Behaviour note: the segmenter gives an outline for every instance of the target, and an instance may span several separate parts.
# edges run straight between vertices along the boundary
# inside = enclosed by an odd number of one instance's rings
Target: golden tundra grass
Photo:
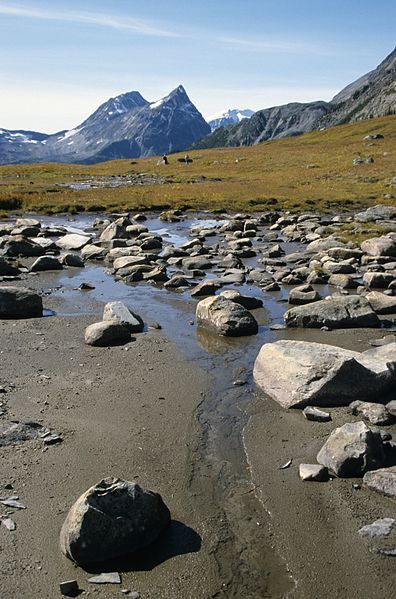
[[[396,191],[390,187],[390,180],[396,176],[396,115],[309,133],[299,137],[266,142],[253,147],[225,148],[190,152],[193,163],[187,166],[176,161],[185,153],[169,155],[169,166],[157,165],[157,158],[111,161],[94,165],[41,164],[0,166],[0,210],[19,210],[40,212],[112,211],[174,208],[195,209],[222,209],[252,211],[274,209],[336,211],[364,207],[378,203],[394,204],[395,199],[383,197]],[[141,173],[165,178],[166,184],[80,190],[76,191],[58,185],[116,175],[135,175]],[[373,164],[353,165],[353,159],[360,157],[373,157]],[[371,133],[381,133],[385,139],[364,142],[363,137]]]

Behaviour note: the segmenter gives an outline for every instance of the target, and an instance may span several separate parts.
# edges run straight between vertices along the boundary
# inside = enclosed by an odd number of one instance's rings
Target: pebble
[[[79,593],[79,589],[78,584],[76,580],[72,580],[68,581],[64,581],[59,584],[60,591],[62,595],[71,596],[75,596]]]
[[[92,577],[88,579],[88,582],[92,584],[121,584],[121,578],[118,572],[111,572],[107,573],[102,573],[98,575]]]

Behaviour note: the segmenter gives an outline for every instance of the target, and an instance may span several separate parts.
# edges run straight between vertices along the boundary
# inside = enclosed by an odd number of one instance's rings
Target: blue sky
[[[0,0],[0,127],[12,129],[20,128],[51,132],[76,126],[107,98],[127,91],[138,90],[149,101],[157,100],[182,83],[199,110],[207,117],[226,108],[251,108],[255,110],[292,101],[328,100],[343,87],[378,64],[395,46],[396,3],[392,0],[230,0],[144,0],[112,0],[4,1]]]

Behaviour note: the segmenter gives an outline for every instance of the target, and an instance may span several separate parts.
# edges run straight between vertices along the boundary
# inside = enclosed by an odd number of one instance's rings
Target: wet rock
[[[102,259],[107,255],[107,250],[104,248],[94,244],[86,244],[81,250],[81,255],[84,260],[89,260]]]
[[[132,224],[134,225],[128,225],[126,228],[126,232],[128,236],[132,237],[136,237],[142,233],[144,233],[148,232],[148,228],[146,226],[137,224]]]
[[[390,533],[396,521],[392,518],[382,518],[375,521],[371,524],[364,526],[358,530],[358,534],[362,537],[367,537],[388,536]]]
[[[396,241],[391,238],[386,236],[381,236],[383,237],[369,239],[362,242],[361,247],[362,251],[372,256],[391,256],[396,257]]]
[[[166,282],[170,279],[169,278],[165,267],[156,267],[148,271],[143,273],[143,279],[146,280],[156,282]]]
[[[17,276],[20,272],[18,268],[7,261],[4,257],[0,256],[0,276]]]
[[[197,257],[184,258],[182,261],[182,267],[186,270],[202,270],[204,271],[208,269],[212,268],[213,264],[207,257],[203,256],[195,256]]]
[[[102,562],[135,552],[153,543],[170,522],[170,513],[159,494],[145,490],[135,483],[113,478],[106,478],[86,491],[71,508],[62,527],[60,535],[60,544],[62,552],[72,560],[79,564]]]
[[[221,284],[211,280],[205,280],[200,283],[194,287],[191,291],[191,296],[194,297],[209,296],[214,295],[217,290],[221,288]]]
[[[104,308],[103,317],[103,321],[107,321],[115,323],[127,328],[130,333],[137,333],[143,331],[144,325],[142,318],[138,315],[134,313],[121,301],[114,301],[106,304]]]
[[[332,297],[303,306],[299,306],[288,310],[284,316],[285,322],[288,327],[320,328],[324,326],[331,328],[346,328],[369,327],[376,327],[380,325],[378,317],[371,307],[367,300],[360,296],[350,295],[343,297]]]
[[[20,235],[24,237],[36,237],[40,232],[40,227],[32,226],[28,226],[27,225],[23,226],[15,227],[10,234],[15,235]]]
[[[395,381],[394,375],[387,367],[388,360],[386,356],[355,352],[328,345],[310,342],[282,340],[274,343],[267,343],[263,345],[255,361],[253,375],[255,382],[261,389],[285,408],[310,406],[334,406],[346,405],[363,396],[368,399],[384,397],[394,389]]]
[[[303,413],[306,419],[312,421],[322,422],[326,422],[331,421],[331,417],[329,413],[327,412],[322,411],[314,407],[308,406],[304,408]]]
[[[58,259],[52,256],[41,256],[36,259],[30,267],[30,271],[33,272],[53,270],[62,270],[62,265]]]
[[[355,215],[355,220],[359,222],[374,222],[378,220],[388,220],[396,217],[396,211],[394,207],[386,205],[375,205],[377,206],[370,207],[366,210]],[[371,140],[372,139],[377,137],[370,136]]]
[[[34,227],[40,229],[41,227],[41,223],[37,219],[31,218],[18,218],[15,223],[16,227]]]
[[[377,425],[377,426],[388,425],[392,423],[394,419],[392,415],[388,411],[384,405],[376,403],[370,402],[360,401],[358,400],[351,403],[350,407],[352,414],[363,417],[366,420],[370,422],[370,424]]]
[[[148,260],[146,256],[142,255],[127,255],[129,256],[124,256],[116,258],[113,263],[113,267],[116,271],[130,266],[134,266],[139,265],[148,264]]]
[[[334,259],[338,261],[339,260],[344,260],[351,259],[360,260],[363,254],[362,250],[345,247],[334,247],[328,249],[326,253],[329,257]]]
[[[315,464],[300,464],[299,469],[299,475],[302,481],[307,481],[326,482],[328,479],[328,472],[327,468],[321,465]]]
[[[56,245],[62,249],[67,250],[79,250],[89,243],[91,242],[91,237],[85,235],[75,234],[67,234],[56,241]]]
[[[85,343],[94,346],[109,346],[129,341],[130,339],[130,331],[125,327],[119,324],[110,321],[106,322],[99,322],[88,326],[85,330]]]
[[[395,275],[391,273],[381,272],[366,272],[363,276],[363,282],[366,287],[373,288],[387,288],[389,284],[391,284],[395,278]]]
[[[40,296],[34,292],[26,288],[9,286],[0,286],[0,319],[9,318],[21,318],[40,317],[43,313],[43,309],[42,300]]]
[[[61,264],[65,265],[65,266],[81,268],[85,267],[84,261],[82,259],[79,255],[70,253],[67,253],[60,257],[59,261],[60,259]]]
[[[29,240],[21,236],[16,236],[15,239],[10,239],[6,244],[4,250],[5,255],[10,256],[19,256],[30,257],[41,256],[46,252],[40,245],[36,244]]]
[[[356,289],[359,285],[357,281],[351,276],[347,274],[332,274],[328,280],[328,284],[337,287],[344,289]]]
[[[305,284],[300,286],[296,287],[290,291],[288,299],[289,304],[298,305],[302,305],[314,302],[320,300],[321,298],[318,292],[313,289],[311,285]]]
[[[170,289],[175,289],[185,287],[189,287],[191,284],[191,280],[187,279],[185,276],[181,275],[175,274],[164,285],[165,288]]]
[[[218,296],[213,296],[200,301],[197,305],[196,312],[196,316],[198,323],[202,326],[213,330],[220,335],[227,336],[240,336],[256,334],[258,331],[258,325],[255,319],[243,306],[225,298]]]
[[[368,471],[380,468],[384,462],[385,456],[382,439],[378,431],[374,431],[366,426],[363,421],[352,423],[347,423],[333,431],[324,445],[317,455],[317,461],[321,464],[325,466],[337,476],[343,478],[361,476]]]
[[[251,310],[263,307],[263,302],[261,299],[249,296],[242,295],[241,293],[235,290],[223,290],[219,295],[223,297],[241,305],[248,310]]]
[[[116,222],[114,222],[107,225],[100,235],[100,241],[110,241],[116,239],[120,239],[127,238],[127,235],[125,231],[124,227]]]
[[[344,247],[344,244],[343,244],[333,236],[329,236],[327,237],[318,239],[311,242],[307,245],[306,250],[311,253],[321,252],[327,250],[334,248]]]
[[[369,488],[391,498],[396,498],[396,466],[390,466],[392,467],[378,469],[372,472],[367,472],[363,478],[363,483]]]

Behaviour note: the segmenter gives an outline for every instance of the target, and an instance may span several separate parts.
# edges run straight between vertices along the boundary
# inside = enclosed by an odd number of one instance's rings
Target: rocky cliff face
[[[87,119],[74,129],[50,135],[28,132],[15,132],[0,129],[0,163],[47,162],[92,163],[115,158],[134,158],[173,152],[183,150],[210,132],[210,128],[199,112],[189,99],[183,87],[179,86],[166,97],[157,102],[149,103],[137,92],[130,92],[111,99],[102,105]]]
[[[328,127],[351,122],[358,120],[378,117],[396,113],[396,48],[377,68],[349,85],[332,99],[330,103],[320,101],[304,104],[295,103],[266,109],[257,112],[249,119],[235,125],[223,127],[216,130],[210,135],[194,144],[194,148],[209,148],[213,147],[254,145],[263,141],[288,136],[296,135],[323,127]]]
[[[326,115],[322,118],[320,124],[323,126],[330,126],[383,116],[396,113],[396,48],[378,67],[349,85],[336,95],[330,103],[330,109]]]
[[[282,137],[299,135],[314,128],[315,123],[328,111],[328,103],[320,101],[307,104],[293,103],[266,109],[256,112],[250,119],[241,121],[241,123],[217,129],[210,135],[194,144],[194,148],[202,148],[226,146],[237,146],[254,145],[263,141]]]

